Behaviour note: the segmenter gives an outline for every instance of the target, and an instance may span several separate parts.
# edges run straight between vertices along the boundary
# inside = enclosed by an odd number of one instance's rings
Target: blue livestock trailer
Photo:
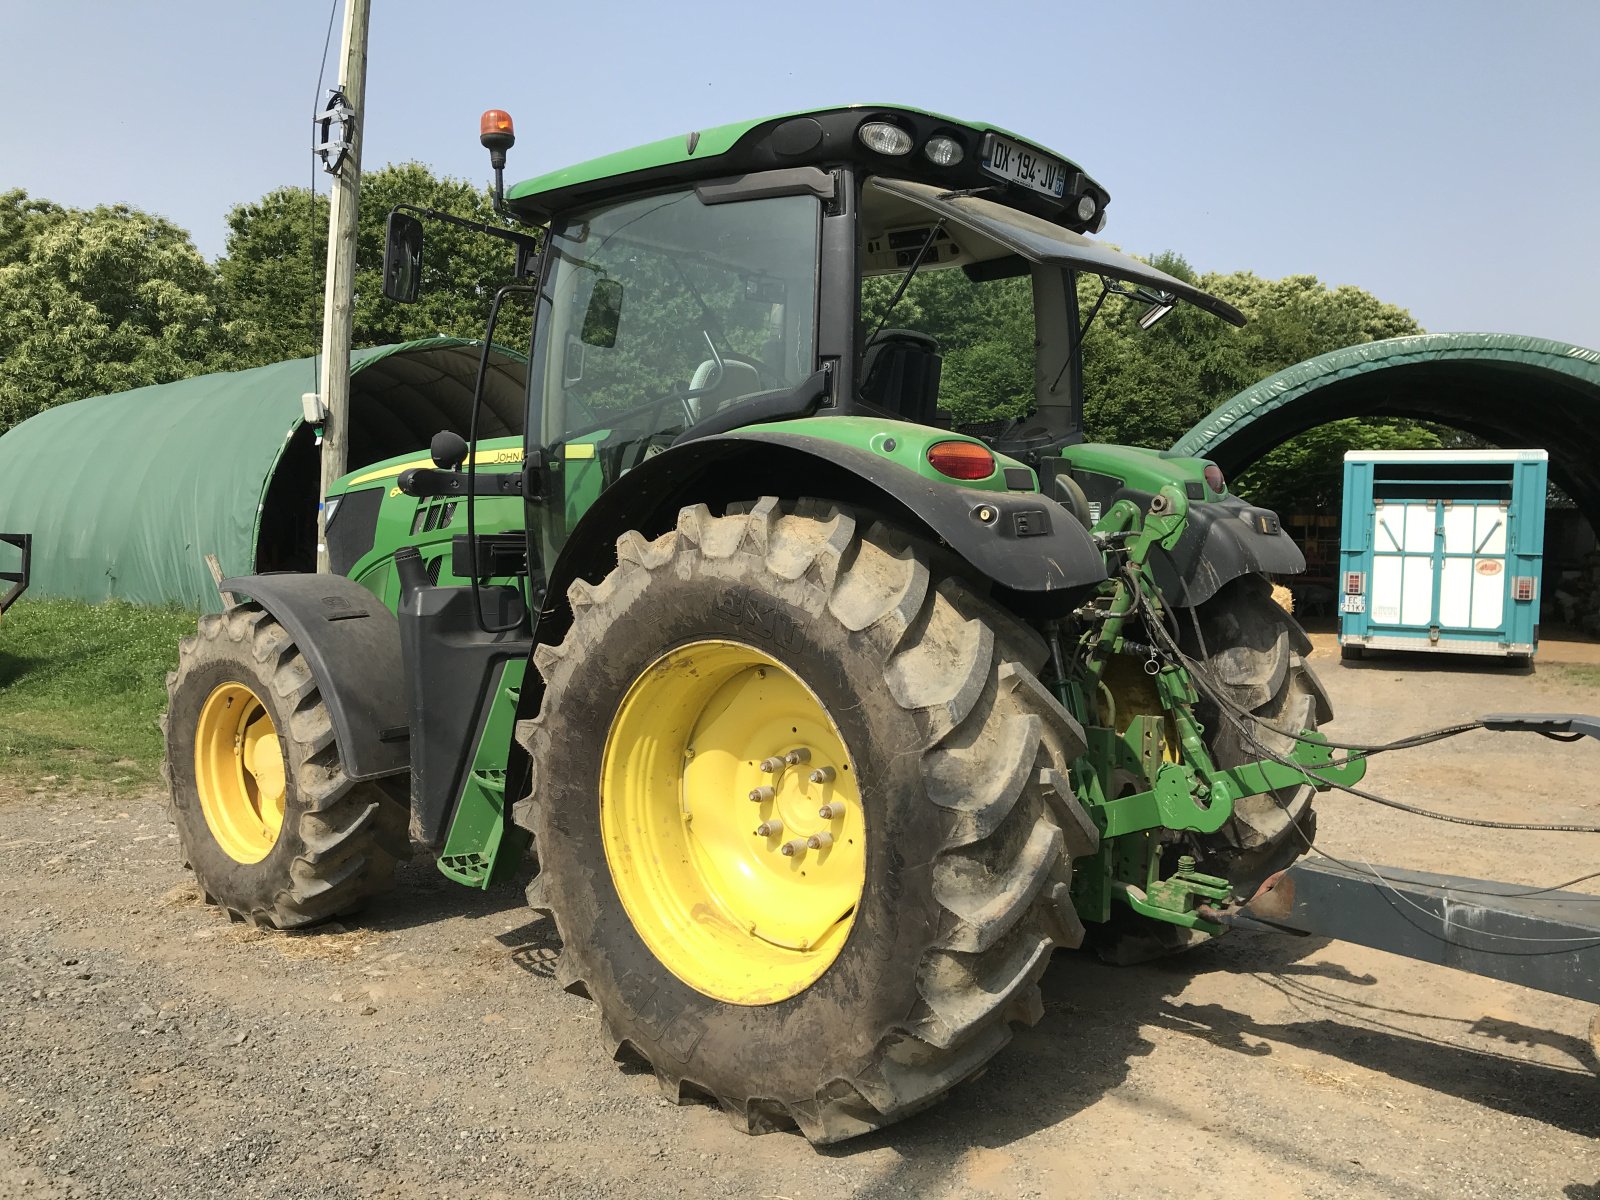
[[[1447,652],[1531,659],[1536,647],[1546,499],[1547,451],[1540,450],[1350,451],[1345,458],[1341,546],[1339,640],[1344,657],[1357,657],[1368,648]]]

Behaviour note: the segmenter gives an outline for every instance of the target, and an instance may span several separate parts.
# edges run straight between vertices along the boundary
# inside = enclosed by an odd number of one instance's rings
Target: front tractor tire
[[[287,631],[259,606],[246,605],[201,617],[196,634],[180,642],[179,666],[168,678],[169,707],[164,719],[170,818],[176,827],[185,864],[192,869],[203,897],[236,919],[279,929],[299,928],[352,912],[388,884],[394,864],[408,849],[404,810],[374,783],[354,783],[343,772],[330,717],[310,670]]]
[[[514,814],[536,836],[541,870],[528,894],[535,909],[552,915],[563,944],[557,978],[597,1003],[609,1050],[646,1059],[669,1100],[719,1102],[748,1133],[796,1126],[815,1143],[834,1142],[874,1130],[922,1109],[980,1070],[1009,1039],[1013,1023],[1033,1023],[1043,1010],[1037,982],[1055,945],[1077,946],[1084,934],[1068,896],[1072,859],[1094,849],[1096,832],[1072,794],[1067,764],[1084,750],[1081,729],[1036,678],[1046,647],[1032,632],[954,577],[939,574],[925,545],[881,524],[864,531],[849,512],[817,502],[763,500],[719,518],[702,506],[682,510],[675,530],[651,541],[631,532],[618,540],[618,566],[598,585],[576,582],[568,593],[574,621],[563,643],[535,652],[546,687],[539,715],[518,728],[534,767],[531,793]]]

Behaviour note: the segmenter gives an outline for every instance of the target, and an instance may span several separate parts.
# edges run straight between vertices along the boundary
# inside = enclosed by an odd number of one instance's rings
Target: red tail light
[[[984,446],[976,443],[952,440],[934,443],[927,451],[927,460],[938,472],[953,479],[968,480],[986,479],[994,473],[996,465],[994,455]]]
[[[1226,479],[1221,469],[1214,464],[1207,463],[1203,473],[1206,484],[1214,493],[1221,494],[1226,493]]]

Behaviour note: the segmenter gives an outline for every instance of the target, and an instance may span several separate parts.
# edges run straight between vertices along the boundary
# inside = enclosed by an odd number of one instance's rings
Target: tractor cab
[[[1040,452],[1082,441],[1078,277],[1098,275],[1103,291],[1133,296],[1157,318],[1181,298],[1240,323],[1232,306],[1083,235],[1104,226],[1109,194],[1070,160],[1002,131],[907,108],[851,107],[732,125],[655,143],[536,178],[509,190],[508,211],[545,229],[530,370],[529,448],[549,475],[547,492],[563,499],[542,511],[544,556],[556,554],[589,500],[646,460],[672,447],[746,427],[810,416],[855,416],[948,429],[952,421],[941,391],[942,349],[936,337],[920,329],[907,289],[919,275],[960,271],[962,287],[994,290],[1008,281],[1028,278],[1033,334],[1005,375],[1023,381],[1025,419],[985,433],[996,449],[1036,467]]]

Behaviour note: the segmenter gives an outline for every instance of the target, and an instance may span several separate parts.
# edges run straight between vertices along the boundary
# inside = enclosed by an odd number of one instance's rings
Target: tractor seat
[[[905,420],[920,424],[932,424],[935,418],[942,365],[936,338],[911,330],[883,329],[870,339],[863,354],[860,393],[862,399]]]
[[[740,399],[763,390],[763,386],[756,368],[746,363],[724,358],[720,380],[716,378],[717,364],[713,359],[701,362],[690,381],[690,392],[703,388],[709,389],[687,401],[694,422],[722,410]],[[715,385],[708,387],[715,378]]]

